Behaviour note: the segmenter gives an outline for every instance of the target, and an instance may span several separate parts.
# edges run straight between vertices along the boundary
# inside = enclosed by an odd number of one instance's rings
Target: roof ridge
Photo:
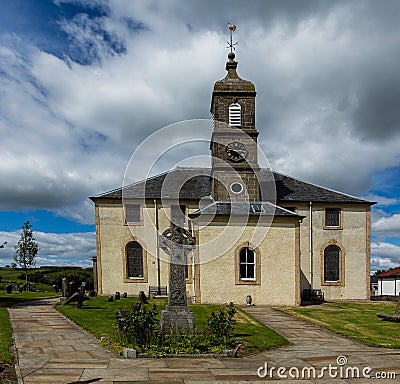
[[[298,178],[279,172],[272,170],[273,174],[276,174],[296,180],[306,184],[311,185],[315,187],[324,189],[338,194],[356,199],[370,203],[377,203],[375,202],[369,201],[353,195],[343,192],[338,191],[334,189],[320,185]]]
[[[160,173],[160,174],[155,175],[148,178],[142,179],[136,182],[126,185],[122,185],[122,186],[106,192],[93,196],[91,197],[100,197],[104,195],[122,190],[136,185],[146,181],[151,180],[157,177],[159,177],[163,175],[173,171],[173,168],[172,170]]]

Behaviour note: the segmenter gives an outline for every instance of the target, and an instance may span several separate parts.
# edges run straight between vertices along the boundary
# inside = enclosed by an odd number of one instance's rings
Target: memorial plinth
[[[161,314],[160,324],[161,330],[167,332],[171,330],[178,331],[183,330],[187,330],[191,332],[195,329],[195,322],[194,315],[187,306],[187,301],[185,275],[185,269],[188,255],[195,247],[196,242],[194,237],[187,230],[172,223],[170,227],[160,236],[160,246],[170,257],[169,293],[168,298],[168,304],[166,308]]]

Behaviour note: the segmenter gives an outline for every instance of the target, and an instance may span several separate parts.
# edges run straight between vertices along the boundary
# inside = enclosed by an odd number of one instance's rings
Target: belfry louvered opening
[[[234,103],[229,105],[229,125],[232,126],[241,126],[241,107],[238,103]]]

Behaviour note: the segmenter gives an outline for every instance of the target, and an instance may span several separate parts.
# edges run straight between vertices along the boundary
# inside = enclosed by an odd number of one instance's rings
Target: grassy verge
[[[115,331],[115,315],[119,308],[131,308],[138,299],[134,298],[122,299],[118,301],[108,302],[106,297],[95,297],[84,302],[82,310],[76,309],[74,305],[56,305],[58,310],[77,324],[85,329],[99,338],[103,336],[107,336],[111,337]],[[277,347],[288,344],[287,340],[277,333],[259,322],[249,315],[238,308],[238,312],[236,316],[235,337],[241,337],[246,343],[245,353],[252,353]],[[195,316],[196,326],[200,329],[207,324],[207,320],[212,312],[217,312],[224,306],[218,305],[189,305]],[[159,312],[165,308],[166,300],[157,299],[150,302],[156,304]]]
[[[28,301],[35,300],[43,298],[53,297],[57,295],[57,294],[50,292],[25,292],[21,293],[13,292],[12,294],[8,294],[4,291],[0,290],[0,362],[7,363],[11,363],[13,358],[13,357],[10,351],[10,348],[12,344],[12,336],[11,325],[9,321],[8,313],[7,309],[13,305]]]
[[[320,307],[313,308],[312,306],[308,307],[288,309],[282,309],[283,312],[297,316],[317,324],[336,333],[372,346],[395,348],[400,348],[400,324],[381,320],[377,317],[377,313],[385,313],[394,314],[396,304],[391,302],[338,302],[336,303],[328,303]]]

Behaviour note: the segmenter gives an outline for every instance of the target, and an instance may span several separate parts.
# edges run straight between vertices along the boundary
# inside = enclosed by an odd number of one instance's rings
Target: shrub
[[[168,332],[163,332],[159,331],[159,325],[158,312],[155,305],[149,306],[140,306],[136,304],[133,309],[120,309],[116,314],[116,322],[118,342],[127,347],[133,347],[139,352],[143,352],[152,356],[162,356],[166,354],[177,354],[220,353],[224,350],[234,346],[233,332],[235,323],[234,316],[237,311],[231,302],[225,309],[221,309],[218,314],[212,313],[208,320],[208,325],[203,329],[197,329],[192,333],[187,330],[171,330]]]
[[[228,344],[232,341],[234,327],[236,322],[233,318],[237,311],[232,302],[231,302],[225,310],[220,310],[217,315],[213,311],[208,320],[208,325],[211,337],[215,339],[215,344]]]
[[[150,307],[135,305],[133,309],[120,309],[116,315],[116,325],[120,335],[125,345],[131,345],[138,350],[141,351],[150,346],[156,339],[156,331],[158,328],[159,323],[157,318],[158,314],[157,308],[154,304]]]

